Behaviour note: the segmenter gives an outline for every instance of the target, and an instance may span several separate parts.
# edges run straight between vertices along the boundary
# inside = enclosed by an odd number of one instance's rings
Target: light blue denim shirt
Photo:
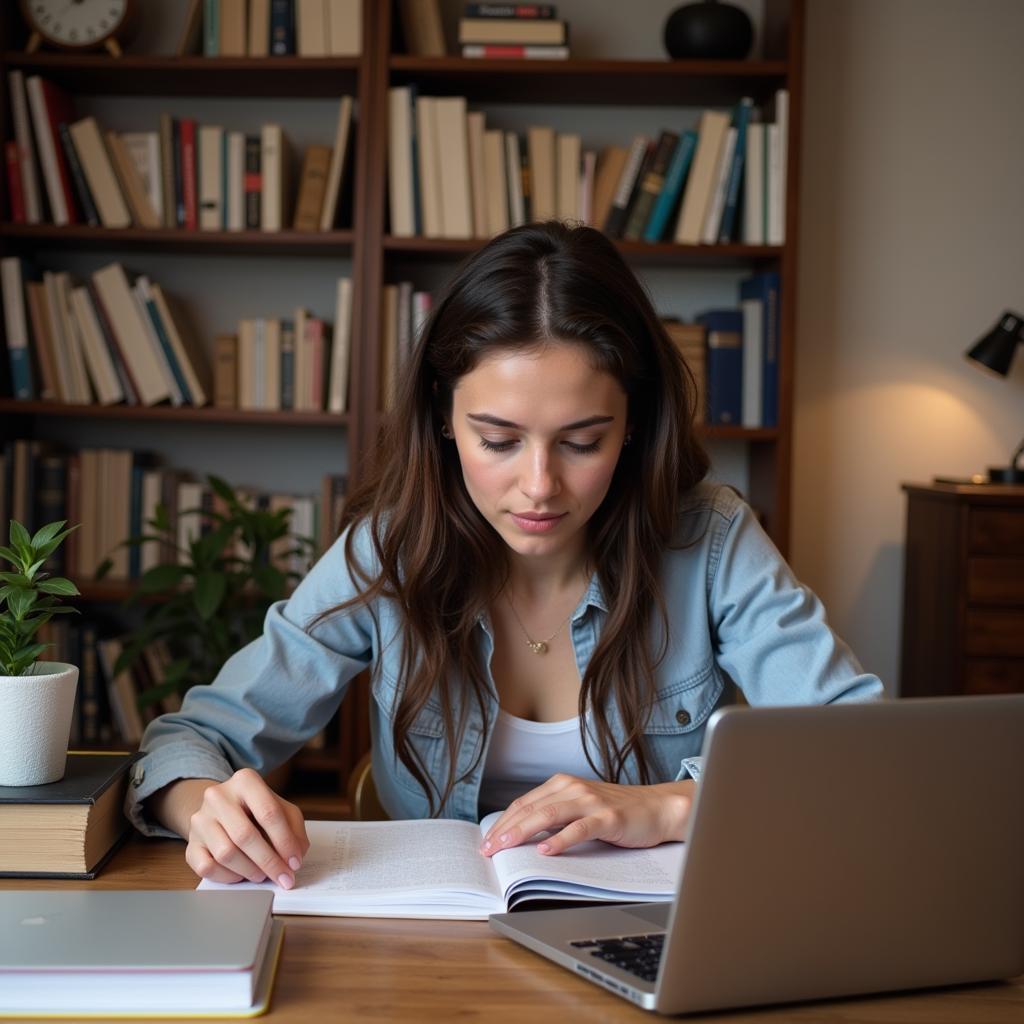
[[[700,776],[700,743],[711,711],[731,698],[730,678],[752,705],[797,705],[873,699],[882,694],[879,678],[863,672],[850,650],[828,627],[820,600],[797,581],[749,508],[730,488],[703,482],[681,502],[675,546],[664,555],[663,587],[670,621],[669,651],[657,670],[657,698],[645,730],[654,782]],[[229,658],[212,684],[191,689],[180,710],[151,721],[141,744],[146,756],[135,764],[125,809],[135,826],[148,835],[171,835],[144,815],[143,800],[173,780],[192,777],[224,780],[242,766],[265,772],[286,760],[331,719],[354,675],[370,666],[372,695],[370,706],[374,778],[381,802],[392,818],[421,818],[429,814],[427,796],[395,755],[391,726],[400,689],[401,620],[393,601],[384,600],[329,617],[310,630],[309,624],[318,614],[358,593],[345,558],[343,536],[317,563],[288,600],[276,603],[267,612],[263,635]],[[603,594],[595,576],[571,617],[571,633],[579,675],[583,676],[606,618],[612,595]],[[447,754],[440,705],[428,700],[409,736],[429,775],[440,783],[446,778]],[[456,784],[440,814],[475,821],[486,750],[466,779]],[[489,687],[488,736],[497,713],[498,698],[490,672],[493,638],[486,616],[479,619],[479,649]],[[477,759],[484,724],[474,701],[458,758],[460,775]],[[366,565],[373,566],[366,526],[355,540]],[[614,732],[621,738],[621,721],[614,707],[608,715]],[[634,764],[623,782],[637,781]]]

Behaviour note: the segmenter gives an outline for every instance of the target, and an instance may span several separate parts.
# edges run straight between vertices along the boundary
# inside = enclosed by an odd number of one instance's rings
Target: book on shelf
[[[132,216],[137,226],[148,229],[158,229],[161,225],[161,220],[149,196],[146,185],[121,136],[109,130],[105,136],[108,149],[113,159],[114,168],[122,190],[127,199],[132,212]]]
[[[74,193],[85,222],[90,226],[97,227],[101,221],[80,160],[70,133],[69,125],[65,122],[61,122],[58,127],[60,141],[69,169]]]
[[[29,787],[0,787],[0,876],[94,878],[130,827],[122,811],[129,767],[140,755],[133,753],[94,753],[68,752],[64,777],[57,782]]]
[[[4,165],[6,170],[8,186],[8,210],[9,218],[12,223],[26,223],[27,221],[18,146],[16,140],[7,140],[4,144]]]
[[[533,3],[463,3],[463,15],[468,18],[521,19],[553,19],[557,17],[557,9],[555,4]]]
[[[521,45],[513,44],[467,44],[462,46],[461,53],[464,58],[477,59],[485,59],[568,60],[570,55],[569,48],[565,46]]]
[[[303,158],[294,217],[292,225],[293,230],[314,232],[319,229],[331,158],[331,148],[323,145],[311,145],[306,148]]]
[[[712,425],[740,425],[742,418],[743,319],[741,310],[728,309],[711,311],[700,315],[695,320],[707,330],[707,390],[708,422]]]
[[[30,272],[26,263],[16,257],[4,257],[0,263],[0,282],[2,286],[5,332],[14,397],[29,400],[35,397],[34,375],[29,352],[29,322],[25,305],[25,278]]]
[[[549,220],[556,216],[556,175],[555,152],[555,131],[547,126],[533,126],[527,130],[527,152],[528,156],[531,206],[531,219],[537,221]]]
[[[35,145],[33,141],[27,94],[23,71],[12,70],[7,73],[15,143],[17,152],[21,191],[24,204],[25,222],[31,224],[41,223],[43,219],[42,199],[40,191]]]
[[[707,110],[702,114],[698,131],[698,141],[674,236],[675,243],[685,245],[695,245],[700,243],[701,235],[715,183],[715,174],[729,125],[729,116],[721,111]]]
[[[741,185],[745,169],[747,149],[747,135],[753,110],[753,100],[745,96],[737,106],[733,121],[737,134],[722,193],[722,212],[718,225],[716,240],[720,243],[729,244],[738,238],[737,225],[739,211],[741,207]]]
[[[759,353],[759,359],[752,362],[751,372],[757,376],[751,386],[752,391],[760,391],[759,421],[750,426],[777,427],[779,402],[778,389],[779,359],[781,332],[781,279],[778,271],[762,271],[740,282],[740,298],[744,316],[744,346],[749,332]],[[744,358],[744,371],[749,362]]]
[[[787,89],[780,89],[775,92],[774,105],[775,121],[768,124],[766,131],[765,162],[766,196],[765,223],[765,242],[770,245],[784,245],[786,238],[786,190],[788,150],[789,94]]]
[[[692,375],[696,389],[694,409],[694,421],[699,424],[705,423],[707,416],[707,367],[706,330],[701,324],[689,324],[674,320],[663,320],[664,325],[669,337],[679,352]]]
[[[685,843],[668,843],[648,849],[622,849],[593,839],[552,858],[538,853],[532,843],[502,851],[487,859],[478,853],[482,836],[500,814],[487,815],[480,824],[449,819],[375,822],[306,822],[310,846],[291,891],[272,883],[243,882],[228,886],[203,879],[199,891],[272,892],[274,912],[279,914],[485,920],[490,914],[551,904],[666,901],[672,898],[685,855]]]
[[[664,186],[669,164],[678,146],[679,135],[670,131],[663,131],[653,149],[651,159],[637,180],[622,233],[623,239],[635,241],[640,239],[650,219],[654,205]]]
[[[53,222],[59,226],[78,224],[80,220],[73,195],[70,172],[59,134],[59,124],[69,124],[76,119],[73,104],[68,93],[53,83],[34,74],[25,80],[28,105],[31,116],[32,129]]]
[[[486,45],[567,46],[569,33],[567,22],[555,19],[497,18],[462,17],[458,24],[458,41],[460,45]]]
[[[443,57],[446,53],[446,47],[439,0],[399,0],[398,9],[406,51],[413,55],[425,57]]]

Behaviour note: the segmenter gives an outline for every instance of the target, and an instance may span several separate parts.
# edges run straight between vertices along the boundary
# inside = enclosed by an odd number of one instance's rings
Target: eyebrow
[[[524,429],[521,425],[486,413],[468,413],[466,419],[494,426],[519,430]],[[611,415],[596,415],[559,427],[558,431],[565,431],[583,429],[591,426],[600,425],[614,421],[615,417]]]

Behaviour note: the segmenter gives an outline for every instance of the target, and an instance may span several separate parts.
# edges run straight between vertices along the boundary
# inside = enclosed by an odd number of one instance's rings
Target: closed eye
[[[484,437],[480,437],[480,445],[486,450],[494,452],[506,452],[517,443],[514,439],[500,442],[491,441]],[[581,444],[569,441],[562,442],[575,454],[585,455],[596,452],[600,446],[600,439],[586,444]]]

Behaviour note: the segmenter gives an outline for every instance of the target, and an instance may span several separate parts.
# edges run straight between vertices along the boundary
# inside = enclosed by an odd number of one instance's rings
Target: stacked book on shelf
[[[22,439],[7,442],[0,454],[0,515],[5,523],[12,517],[33,530],[48,522],[63,520],[79,525],[46,568],[81,582],[95,578],[99,566],[108,558],[111,564],[105,578],[112,581],[136,580],[158,565],[186,562],[191,543],[215,527],[217,515],[227,513],[223,501],[208,484],[196,481],[190,473],[161,465],[153,453],[111,448],[85,448],[68,452],[53,442]],[[291,539],[285,537],[270,555],[282,571],[303,574],[308,568],[305,555],[296,551],[292,538],[308,538],[313,545],[298,545],[312,556],[328,547],[335,537],[346,486],[344,476],[324,475],[318,495],[272,494],[248,488],[236,489],[248,507],[291,512]],[[152,542],[128,545],[123,542],[145,535],[161,508],[176,544]]]
[[[240,320],[236,334],[221,335],[216,338],[214,400],[217,407],[253,410],[344,413],[347,409],[348,373],[351,342],[352,283],[350,278],[340,278],[337,283],[335,323],[332,336],[329,324],[302,308],[296,308],[290,317],[259,317]]]
[[[237,335],[225,334],[216,338],[215,375],[203,345],[199,344],[180,303],[145,275],[131,276],[120,263],[111,264],[95,271],[83,285],[64,272],[36,271],[29,263],[12,256],[0,261],[4,316],[13,397],[25,400],[41,399],[72,404],[186,405],[203,406],[213,402],[218,408],[344,412],[347,407],[349,358],[351,343],[352,281],[346,277],[337,280],[333,337],[327,323],[299,308],[291,320],[266,319],[243,320]]]
[[[320,57],[358,57],[362,50],[362,0],[190,0],[177,52],[179,56],[201,53],[207,57],[258,57],[281,56]]]
[[[778,426],[778,407],[781,296],[779,272],[768,271],[755,274],[739,284],[739,308],[711,310],[696,317],[696,323],[705,331],[706,391],[707,422],[712,425],[770,428]]]
[[[466,97],[420,95],[414,85],[389,89],[389,228],[392,236],[463,239],[488,238],[519,224],[550,219],[579,221],[602,229],[610,238],[653,243],[782,245],[785,241],[786,148],[788,113],[788,91],[776,91],[773,122],[765,122],[750,98],[743,98],[732,111],[705,110],[696,129],[661,132],[657,138],[638,133],[628,146],[610,145],[599,151],[585,148],[578,133],[558,133],[548,126],[531,126],[523,139],[518,132],[488,128],[483,112],[468,111]]]
[[[92,273],[86,283],[79,283],[67,272],[36,271],[28,262],[9,256],[0,262],[6,335],[14,398],[58,401],[71,404],[156,404],[167,400],[176,405],[206,405],[212,398],[211,372],[203,347],[197,342],[180,306],[156,283],[143,274],[132,279],[121,264],[112,263]]]
[[[383,289],[382,300],[383,335],[381,353],[381,408],[387,410],[393,407],[396,380],[410,356],[432,307],[432,293],[425,291],[415,291],[412,282],[403,281],[397,284],[386,284]]]
[[[12,69],[8,78],[15,138],[4,145],[11,219],[14,223],[101,226],[105,228],[181,228],[204,231],[331,231],[338,222],[352,153],[352,97],[340,98],[333,146],[313,144],[304,152],[297,189],[292,188],[290,141],[280,124],[267,123],[257,135],[161,114],[158,130],[119,133],[103,129],[93,116],[78,118],[69,94],[50,81]]]
[[[565,60],[569,58],[569,26],[565,21],[557,19],[555,6],[551,4],[487,3],[466,3],[458,27],[458,37],[462,55],[467,58],[506,59]]]

